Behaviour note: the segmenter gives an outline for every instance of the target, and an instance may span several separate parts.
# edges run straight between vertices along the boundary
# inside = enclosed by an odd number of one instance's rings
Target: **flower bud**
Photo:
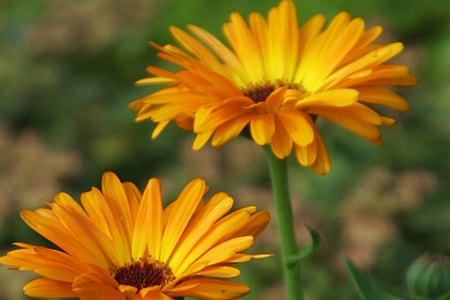
[[[406,275],[406,282],[409,290],[417,295],[427,297],[437,297],[442,296],[450,290],[450,257],[443,255],[426,253],[415,261],[409,268]]]

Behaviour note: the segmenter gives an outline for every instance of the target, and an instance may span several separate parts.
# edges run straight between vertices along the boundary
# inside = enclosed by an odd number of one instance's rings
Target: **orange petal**
[[[148,182],[143,194],[142,198],[136,218],[136,225],[134,229],[132,241],[132,257],[136,260],[140,259],[148,249],[150,255],[156,259],[159,259],[163,228],[162,227],[163,224],[162,219],[163,211],[161,195],[161,184],[159,180],[155,178],[151,178]]]
[[[279,118],[280,122],[283,126],[285,131],[289,134],[290,138],[295,143],[303,146],[308,145],[312,143],[314,138],[313,129],[314,125],[310,117],[306,114],[298,110],[293,109],[288,111],[278,113]]]
[[[259,145],[265,145],[270,143],[272,139],[275,132],[275,125],[274,118],[273,114],[259,114],[251,116],[250,125],[250,130],[254,141]]]
[[[317,157],[315,161],[312,166],[316,173],[321,174],[325,174],[329,173],[330,169],[330,161],[329,157],[328,152],[322,138],[321,138],[320,134],[316,133],[317,153]]]
[[[26,295],[31,297],[46,298],[57,298],[76,297],[77,295],[72,289],[72,284],[70,283],[52,280],[45,278],[39,278],[27,283],[23,288]]]
[[[396,93],[383,87],[371,86],[367,86],[365,87],[358,87],[359,94],[359,101],[369,103],[382,105],[393,108],[399,111],[407,111],[409,108],[409,103],[402,97]]]
[[[203,276],[219,278],[233,278],[239,276],[241,272],[238,268],[233,267],[229,266],[211,266],[213,267],[208,267],[204,268],[200,271],[192,275],[195,276]]]
[[[245,284],[241,283],[214,279],[208,278],[195,278],[186,281],[180,284],[175,288],[171,289],[168,294],[173,297],[194,297],[210,299],[224,300],[235,299],[243,296],[250,291],[249,287]]]
[[[273,137],[271,144],[270,142],[271,148],[276,157],[280,159],[282,159],[290,155],[292,148],[293,143],[291,138],[289,134],[284,128],[285,127],[281,126],[280,116],[276,115],[275,114],[276,122],[276,126],[275,133]]]
[[[84,273],[77,277],[74,281],[72,285],[73,287],[73,291],[75,291],[80,299],[91,300],[96,299],[95,297],[99,297],[97,299],[121,299],[125,300],[124,296],[119,290],[119,285],[105,270],[98,269],[91,273]]]
[[[328,108],[317,108],[315,107],[308,110],[312,113],[319,115],[336,123],[369,140],[375,140],[380,139],[381,133],[377,125],[382,125],[382,119],[380,115],[371,109],[364,105],[358,103],[348,107],[337,109],[326,107]]]
[[[294,144],[294,148],[296,157],[299,163],[304,166],[312,166],[316,160],[317,158],[317,142],[315,139],[311,144],[304,146]]]
[[[216,147],[220,147],[224,145],[241,134],[241,133],[249,122],[249,116],[245,115],[229,121],[219,126],[216,130],[213,137],[211,144]]]
[[[105,172],[102,177],[102,190],[104,195],[111,207],[116,221],[117,227],[120,231],[120,240],[117,240],[117,246],[121,248],[121,252],[127,253],[129,257],[131,252],[130,246],[132,233],[134,226],[134,217],[131,212],[128,199],[124,189],[120,180],[113,172]]]
[[[183,263],[184,264],[188,263],[187,258],[193,247],[199,244],[204,235],[210,230],[213,225],[231,209],[234,202],[232,198],[225,193],[217,193],[212,197],[202,209],[198,211],[194,219],[190,223],[185,235],[182,238],[170,262],[171,266],[179,266]],[[181,272],[177,269],[173,269],[174,274],[176,275]]]
[[[207,187],[204,180],[199,179],[195,179],[188,183],[174,202],[170,222],[168,222],[162,238],[160,260],[163,262],[167,262],[180,238],[182,234],[185,230],[192,216],[207,190]]]
[[[82,276],[80,279],[74,282],[73,290],[75,291],[77,296],[82,300],[112,300],[110,299],[119,300],[127,300],[124,294],[121,293],[118,289],[113,287],[109,285],[104,284],[95,282],[85,281]]]
[[[295,107],[300,109],[312,106],[324,106],[343,107],[351,105],[357,102],[359,93],[356,89],[333,89],[314,94],[300,99],[297,101]]]

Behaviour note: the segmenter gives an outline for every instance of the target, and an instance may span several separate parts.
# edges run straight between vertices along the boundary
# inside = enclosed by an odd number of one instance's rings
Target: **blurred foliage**
[[[162,177],[164,189],[169,199],[192,177],[203,176],[214,191],[223,189],[235,197],[238,206],[255,204],[260,208],[272,208],[271,196],[267,172],[261,149],[242,138],[219,150],[208,147],[198,152],[191,151],[192,134],[171,126],[152,142],[150,135],[154,125],[149,122],[135,124],[133,112],[127,109],[128,103],[152,91],[153,87],[135,87],[133,82],[145,76],[145,66],[162,64],[146,41],[152,40],[160,44],[172,42],[168,29],[169,24],[181,27],[194,23],[221,37],[221,25],[233,10],[247,15],[252,11],[265,12],[279,2],[274,0],[252,1],[231,0],[225,1],[136,0],[130,1],[50,1],[2,0],[0,4],[0,160],[2,189],[0,223],[0,249],[3,254],[15,240],[34,242],[37,238],[18,218],[18,210],[37,206],[42,198],[50,199],[54,193],[63,190],[75,196],[99,182],[104,170],[113,170],[123,179],[143,184],[150,176]],[[358,299],[342,266],[342,253],[346,252],[355,263],[390,285],[404,287],[403,275],[409,264],[425,251],[449,253],[450,245],[450,122],[450,55],[450,8],[447,0],[365,0],[359,1],[341,0],[295,1],[301,23],[317,12],[330,17],[342,10],[364,18],[368,25],[381,24],[384,28],[383,41],[403,41],[407,47],[397,60],[410,66],[421,81],[417,87],[400,91],[411,101],[411,111],[397,116],[399,124],[383,131],[385,147],[377,147],[332,124],[322,121],[318,124],[331,154],[332,170],[329,175],[319,176],[291,161],[290,176],[300,244],[309,243],[308,234],[302,224],[307,223],[323,233],[323,244],[318,254],[304,265],[306,299]],[[277,258],[253,262],[244,268],[242,278],[252,284],[253,293],[245,299],[278,299],[283,292]],[[30,277],[1,267],[0,278],[10,278],[15,284],[0,284],[0,299],[23,299],[20,286]],[[278,243],[274,220],[257,245],[259,251],[273,252]],[[31,143],[24,143],[25,137],[32,135]],[[30,204],[29,198],[30,192],[37,203]]]

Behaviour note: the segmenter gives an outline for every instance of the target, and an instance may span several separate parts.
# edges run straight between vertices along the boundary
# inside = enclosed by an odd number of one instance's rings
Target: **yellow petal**
[[[194,278],[180,284],[175,288],[171,290],[169,294],[173,297],[181,297],[186,296],[207,299],[227,300],[232,299],[236,299],[241,297],[250,292],[250,290],[248,286],[244,284],[237,282],[226,281],[208,278]]]
[[[380,129],[375,125],[382,125],[382,121],[381,116],[371,109],[364,105],[358,103],[348,107],[337,109],[328,107],[319,109],[315,107],[308,110],[312,113],[317,114],[346,128],[363,137],[369,140],[376,140],[380,138],[381,134]]]
[[[258,114],[251,116],[250,124],[250,131],[254,141],[259,145],[264,145],[270,143],[275,132],[275,125],[274,118],[273,114]]]
[[[229,258],[234,254],[240,252],[249,248],[254,242],[254,238],[250,236],[244,236],[242,237],[238,237],[231,239],[227,240],[208,251],[199,258],[196,262],[207,262],[209,266],[214,264],[226,262],[228,258]]]
[[[84,215],[80,216],[66,207],[68,206],[53,205],[53,210],[62,221],[64,228],[67,232],[67,236],[61,236],[60,239],[64,239],[70,237],[76,243],[82,246],[84,254],[80,257],[77,258],[84,262],[89,262],[107,269],[111,263],[111,258],[122,255],[123,260],[129,257],[128,253],[117,253],[117,248],[122,249],[128,247],[113,246],[113,241],[97,227]]]
[[[384,125],[388,126],[396,124],[396,120],[392,118],[382,116],[381,119],[382,117],[382,125]]]
[[[245,236],[247,235],[252,236],[256,239],[262,232],[266,227],[268,224],[270,220],[270,213],[267,211],[260,211],[256,213],[255,213],[250,217],[246,223],[236,234],[237,235]]]
[[[134,218],[136,215],[140,204],[140,200],[142,196],[142,194],[139,189],[134,183],[130,182],[123,182],[122,184],[128,199],[129,203],[130,210]]]
[[[232,207],[233,203],[233,199],[225,193],[217,193],[208,202],[203,209],[201,209],[190,223],[186,231],[172,257],[170,263],[173,268],[174,275],[182,272],[178,268],[182,263],[186,265],[190,262],[187,259],[188,255],[192,250],[193,247],[200,243],[204,235],[208,232],[215,222],[225,215]]]
[[[137,300],[174,300],[161,291],[159,286],[154,286],[156,287],[146,288],[140,290],[138,295],[134,298],[132,299]]]
[[[131,255],[128,237],[124,227],[120,220],[120,218],[113,208],[111,204],[97,188],[93,187],[91,191],[83,193],[81,198],[86,210],[92,219],[99,222],[98,228],[115,243],[115,247],[104,247],[106,251],[110,251],[108,256],[115,264],[123,264],[129,260]]]
[[[393,108],[400,111],[407,111],[409,108],[409,103],[402,97],[396,93],[389,90],[383,87],[369,86],[365,87],[359,87],[358,90],[360,93],[360,101],[374,104],[378,104]]]
[[[314,125],[312,121],[308,115],[298,110],[288,110],[290,111],[278,113],[279,119],[284,129],[289,135],[292,140],[297,144],[303,146],[308,145],[312,143],[314,138],[313,129]]]
[[[321,31],[326,20],[324,15],[318,14],[311,18],[300,28],[299,33],[299,54],[298,52],[299,57],[303,57],[305,51],[309,48],[311,44],[317,37]],[[300,71],[306,71],[306,69],[297,68]]]
[[[317,141],[314,140],[313,142],[308,145],[304,146],[299,146],[301,145],[294,144],[294,148],[296,157],[300,164],[304,166],[312,166],[316,160],[317,158]]]
[[[287,89],[286,87],[282,87],[277,89],[270,94],[265,101],[266,105],[266,112],[269,113],[276,113],[280,111],[284,98],[285,93]]]
[[[175,82],[175,80],[170,78],[162,77],[152,77],[150,78],[146,78],[136,81],[135,84],[139,86],[145,85],[162,84],[166,84],[170,83]]]
[[[247,25],[241,15],[237,13],[233,13],[229,16],[231,21],[223,26],[223,30],[225,35],[231,44],[245,71],[248,82],[254,82],[260,79],[263,72],[261,55],[259,48],[252,35]]]
[[[27,247],[27,249],[21,249],[9,251],[6,256],[0,257],[0,263],[17,268],[23,271],[32,271],[50,280],[65,282],[70,282],[78,276],[80,269],[70,256],[63,252],[44,248],[45,247],[37,247],[21,243],[16,243],[17,246]]]
[[[359,93],[358,90],[352,89],[334,89],[317,93],[300,99],[296,102],[295,107],[300,109],[315,105],[320,106],[329,106],[342,107],[351,105],[357,102]]]
[[[249,118],[246,114],[245,116],[238,117],[223,124],[218,127],[213,137],[211,144],[216,147],[220,147],[240,135],[240,134],[249,122]]]
[[[214,266],[210,267],[204,268],[202,270],[196,273],[195,272],[195,276],[203,276],[221,278],[232,278],[236,277],[240,275],[240,270],[237,268],[229,266]]]
[[[234,53],[215,37],[205,30],[199,27],[193,25],[189,25],[189,29],[199,38],[204,42],[214,51],[216,55],[218,55],[224,63],[232,68],[241,78],[245,73],[239,60]]]
[[[197,133],[197,134],[194,140],[192,148],[193,150],[197,150],[203,147],[213,134],[214,132],[214,130],[208,130],[210,131],[201,132]]]
[[[58,221],[52,220],[52,218],[47,218],[52,214],[48,214],[49,210],[39,209],[33,212],[25,210],[21,212],[22,219],[32,228],[41,235],[55,244],[68,253],[76,259],[82,261],[100,265],[100,266],[107,267],[109,263],[109,259],[99,251],[98,247],[94,246],[92,250],[89,244],[85,243],[90,241],[91,236],[83,240],[84,231],[76,233],[75,237],[72,231],[70,231],[66,225]]]
[[[76,293],[72,289],[72,284],[70,283],[63,282],[52,280],[45,278],[39,278],[27,283],[23,288],[26,295],[31,297],[46,298],[56,298],[77,297]]]
[[[178,266],[174,265],[170,265],[171,269],[177,274],[181,273],[189,267],[192,263],[192,262],[196,261],[196,265],[202,261],[198,262],[199,257],[203,255],[210,249],[219,243],[227,240],[225,239],[231,238],[246,224],[250,217],[250,212],[244,210],[240,210],[233,213],[229,215],[225,218],[221,220],[210,229],[207,234],[202,237],[201,242],[197,243],[196,247],[192,249],[189,253],[185,258],[181,265]]]
[[[108,200],[109,204],[111,205],[112,211],[115,215],[119,228],[123,228],[123,240],[126,245],[131,245],[131,239],[132,233],[134,226],[134,218],[131,212],[128,199],[124,189],[120,180],[114,173],[110,172],[105,172],[102,178],[102,189],[103,193]]]
[[[202,44],[196,39],[184,31],[176,27],[172,26],[170,28],[171,32],[174,36],[183,46],[185,48],[194,54],[198,58],[214,69],[220,68],[220,63],[212,53]]]
[[[148,249],[149,254],[156,259],[159,259],[162,236],[162,226],[163,224],[162,219],[163,211],[161,195],[161,184],[159,180],[155,178],[151,178],[148,182],[143,194],[142,198],[136,218],[136,225],[134,229],[132,241],[132,257],[136,260],[142,258]]]
[[[201,108],[197,111],[196,116],[194,122],[194,132],[201,132],[215,129],[224,123],[239,118],[248,113],[237,103],[233,103],[233,105],[227,104],[220,108],[216,109],[212,107],[210,108]]]
[[[169,257],[171,256],[180,237],[184,231],[203,196],[207,190],[204,180],[196,179],[188,183],[175,201],[176,208],[173,208],[173,214],[171,215],[171,219],[166,226],[162,239],[161,247],[160,260],[163,262],[167,262]]]
[[[317,152],[317,157],[312,165],[312,167],[315,171],[317,173],[321,175],[329,173],[330,169],[330,161],[327,149],[320,135],[321,134],[316,133],[316,139],[317,149],[316,154]]]
[[[293,146],[292,140],[289,134],[284,128],[281,124],[280,116],[276,115],[275,114],[276,122],[276,127],[274,135],[271,143],[270,143],[273,153],[280,159],[282,159],[290,155],[290,154],[292,150],[292,144]]]
[[[110,279],[108,280],[102,277],[98,274],[86,273],[88,274],[83,274],[76,279],[73,284],[73,289],[76,293],[77,297],[81,300],[110,300],[108,299],[126,300],[125,296],[118,290],[118,284],[109,276]]]

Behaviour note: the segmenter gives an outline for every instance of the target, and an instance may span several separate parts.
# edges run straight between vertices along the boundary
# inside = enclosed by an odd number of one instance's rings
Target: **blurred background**
[[[43,206],[41,199],[52,199],[56,192],[65,191],[78,198],[80,193],[100,184],[102,172],[112,169],[123,180],[130,180],[142,186],[153,176],[162,177],[165,200],[173,199],[187,182],[198,176],[205,178],[213,193],[224,190],[236,199],[235,208],[254,204],[261,209],[273,209],[270,182],[262,150],[248,140],[239,139],[218,150],[208,146],[197,152],[191,150],[193,134],[170,125],[154,142],[149,138],[154,125],[150,122],[134,123],[135,113],[126,107],[132,101],[151,92],[154,87],[134,87],[135,81],[146,76],[146,65],[162,65],[148,41],[164,44],[173,41],[168,31],[169,24],[184,28],[190,23],[201,26],[222,39],[221,26],[235,10],[246,16],[253,10],[266,14],[269,8],[278,4],[278,0],[179,1],[175,0],[46,1],[0,0],[0,255],[6,253],[15,241],[43,244],[47,243],[25,226],[19,216],[19,211]],[[402,114],[390,113],[400,121],[396,126],[383,129],[385,146],[378,147],[333,124],[321,120],[317,123],[331,154],[332,172],[324,177],[301,167],[291,157],[290,180],[299,245],[310,242],[304,224],[314,227],[323,234],[323,244],[318,254],[303,266],[306,299],[358,299],[343,268],[342,255],[347,254],[360,268],[376,277],[381,283],[400,288],[404,286],[404,273],[411,262],[426,251],[449,254],[450,244],[450,55],[450,8],[447,0],[358,0],[295,0],[301,24],[316,13],[325,14],[329,19],[342,9],[365,19],[368,26],[380,24],[384,27],[382,42],[403,41],[407,47],[395,61],[409,65],[421,81],[417,87],[398,90],[411,102],[411,111]],[[283,299],[283,288],[279,271],[279,255],[272,259],[255,261],[245,265],[240,279],[251,284],[252,293],[244,299]],[[34,274],[12,271],[0,265],[0,300],[27,300],[22,291],[23,284],[33,278]],[[251,251],[277,253],[278,243],[275,218]]]

